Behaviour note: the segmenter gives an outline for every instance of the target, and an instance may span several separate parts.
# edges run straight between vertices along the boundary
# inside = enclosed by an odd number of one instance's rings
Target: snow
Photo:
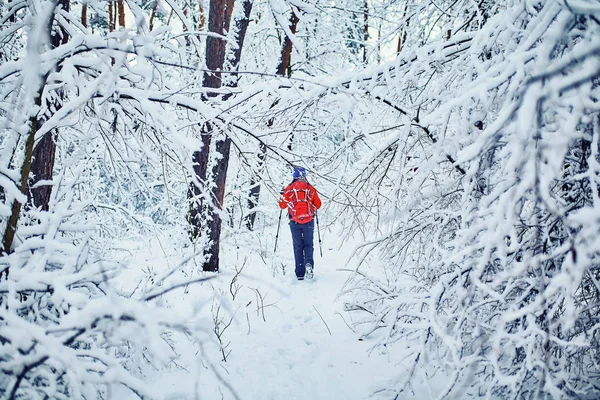
[[[246,247],[236,248],[233,236],[222,247],[222,265],[228,266],[212,280],[188,288],[187,295],[183,289],[163,299],[171,310],[189,309],[191,301],[206,301],[213,297],[224,304],[219,313],[226,325],[233,314],[233,323],[223,331],[222,339],[225,346],[226,362],[224,362],[214,333],[206,338],[212,343],[203,347],[204,354],[185,339],[179,340],[171,368],[150,372],[146,379],[148,392],[161,399],[173,399],[204,398],[230,398],[253,399],[365,399],[384,387],[396,373],[395,360],[373,348],[373,342],[347,326],[350,316],[343,311],[343,300],[338,296],[351,272],[344,270],[347,256],[352,252],[353,243],[341,243],[338,235],[324,232],[323,258],[319,254],[317,233],[315,229],[315,279],[299,281],[295,278],[291,238],[288,227],[282,222],[277,252],[273,253],[275,231],[272,225],[266,233],[263,252],[266,263],[250,251],[253,245],[246,242]],[[174,263],[170,259],[178,253],[176,241],[163,237],[144,243],[122,244],[132,252],[131,263],[120,278],[125,293],[141,279],[145,270],[152,270],[159,276]],[[247,263],[235,284],[238,288],[234,301],[230,289],[233,265],[239,269],[245,258]],[[205,307],[202,315],[208,319],[215,317],[215,308]],[[213,367],[226,384],[213,377]],[[121,398],[124,394],[120,389],[114,398]],[[237,239],[238,244],[252,236]],[[132,399],[137,397],[129,392]]]
[[[51,2],[23,2],[17,7],[0,7],[4,22],[0,25],[0,221],[7,253],[0,257],[0,398],[194,399],[537,398],[598,398],[599,221],[600,123],[598,116],[600,48],[597,0],[392,2],[275,0],[255,2],[240,64],[221,67],[237,86],[219,89],[229,100],[205,95],[217,89],[202,87],[206,37],[214,37],[184,3],[166,0],[155,22],[163,26],[148,34],[145,27],[150,8],[129,1],[137,28],[108,32],[95,21],[89,31],[77,22],[79,2],[71,16]],[[278,225],[276,199],[288,165],[305,164],[326,204],[322,214],[323,257],[316,241],[316,279],[302,282],[295,280],[289,228],[282,223],[277,251],[273,251]],[[187,233],[190,183],[212,189],[214,175],[197,171],[193,154],[210,141],[208,168],[227,159],[216,143],[226,135],[233,141],[224,200],[200,193],[222,219],[220,273],[203,273],[205,236],[191,246]],[[53,187],[46,211],[27,205],[28,166],[44,159],[32,153],[35,139],[50,131],[57,147],[53,175],[37,184]],[[270,74],[278,63],[285,36],[293,42],[290,79]],[[48,24],[66,29],[65,43],[50,41]],[[246,229],[245,219],[252,207],[259,215],[254,232]],[[258,208],[248,203],[248,189],[261,185]],[[239,37],[229,31],[227,47],[236,48]],[[199,140],[210,126],[215,140]],[[89,3],[96,14],[107,2]],[[300,19],[290,28],[290,12]]]

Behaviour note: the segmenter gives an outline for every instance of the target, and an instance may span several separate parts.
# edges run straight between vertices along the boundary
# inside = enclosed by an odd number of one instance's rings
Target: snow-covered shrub
[[[600,9],[591,2],[506,2],[477,30],[470,32],[468,49],[442,64],[430,47],[423,48],[423,56],[412,59],[397,87],[407,86],[409,76],[422,93],[417,101],[420,116],[417,127],[401,139],[396,162],[375,163],[380,156],[369,158],[362,164],[374,166],[382,182],[390,181],[381,219],[379,239],[371,241],[362,251],[380,250],[386,270],[376,273],[363,267],[349,289],[357,295],[348,301],[348,309],[361,311],[366,334],[375,334],[382,346],[400,341],[410,349],[411,366],[386,393],[401,396],[420,369],[441,368],[450,378],[440,398],[572,398],[578,396],[598,396],[597,313],[600,297],[598,281],[598,169],[599,133]],[[415,109],[415,99],[389,84],[386,96],[408,110]],[[438,67],[430,74],[422,74],[424,62]]]
[[[196,323],[193,309],[173,311],[155,298],[183,285],[172,275],[194,257],[189,257],[171,271],[164,271],[143,288],[132,293],[122,293],[116,279],[124,267],[115,261],[115,243],[124,238],[132,240],[157,229],[157,223],[175,225],[185,219],[186,170],[191,150],[184,145],[185,131],[180,137],[170,118],[176,111],[166,98],[170,97],[169,80],[180,72],[164,70],[165,61],[184,51],[166,28],[147,33],[135,2],[128,4],[140,23],[138,31],[107,32],[96,26],[96,33],[74,21],[68,11],[69,2],[35,1],[2,6],[0,84],[0,227],[3,239],[0,260],[0,398],[105,398],[122,386],[143,397],[152,397],[143,382],[148,367],[159,369],[171,361],[174,353],[166,337],[178,331],[200,345],[213,326]],[[32,173],[40,140],[49,133],[53,146],[47,149],[51,175],[41,180]],[[53,188],[47,204],[33,204],[30,193],[40,185]],[[178,92],[179,97],[190,101],[200,114],[202,107],[191,94]],[[98,13],[106,2],[90,2]]]

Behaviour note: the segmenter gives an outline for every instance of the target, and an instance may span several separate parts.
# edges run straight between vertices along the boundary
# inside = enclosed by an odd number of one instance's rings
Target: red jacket
[[[279,205],[281,209],[288,209],[290,219],[298,223],[303,224],[310,222],[314,217],[315,211],[320,208],[322,204],[317,192],[314,187],[304,180],[296,179],[289,185],[283,191],[280,198]]]

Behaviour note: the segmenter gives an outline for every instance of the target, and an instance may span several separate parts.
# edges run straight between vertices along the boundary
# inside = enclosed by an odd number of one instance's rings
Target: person
[[[293,172],[293,180],[286,188],[282,190],[279,205],[282,210],[287,209],[292,237],[295,262],[295,273],[298,280],[309,279],[313,278],[314,274],[314,247],[313,243],[314,233],[314,217],[317,209],[321,207],[322,203],[317,192],[313,186],[309,184],[306,178],[306,170],[301,167],[294,167]]]

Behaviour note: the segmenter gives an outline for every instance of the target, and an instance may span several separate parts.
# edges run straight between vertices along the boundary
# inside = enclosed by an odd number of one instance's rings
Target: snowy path
[[[254,325],[250,334],[236,338],[230,361],[235,366],[229,372],[235,387],[243,387],[243,398],[254,399],[364,399],[380,387],[382,376],[390,364],[378,354],[368,355],[369,343],[362,341],[346,326],[338,312],[341,312],[341,304],[335,299],[344,280],[344,274],[323,266],[313,281],[298,282],[288,277],[285,292],[276,301],[277,309],[266,310],[266,322]]]
[[[218,383],[207,362],[192,344],[183,337],[175,339],[178,355],[169,369],[150,373],[146,376],[150,392],[159,398],[171,400],[196,399],[233,399],[266,400],[359,400],[366,399],[376,391],[386,386],[386,382],[397,372],[397,367],[378,351],[371,351],[372,342],[359,340],[360,336],[349,328],[342,318],[349,322],[350,316],[343,312],[343,303],[337,297],[349,275],[341,270],[350,251],[349,246],[336,250],[333,244],[324,249],[324,258],[319,257],[318,246],[315,250],[315,278],[311,280],[297,281],[293,272],[290,234],[282,229],[281,242],[276,254],[270,253],[266,264],[253,250],[241,247],[235,252],[224,252],[224,263],[241,266],[243,258],[248,257],[248,263],[238,281],[239,288],[234,302],[230,293],[231,271],[219,275],[218,282],[214,287],[223,294],[223,298],[235,315],[235,320],[224,332],[223,341],[227,346],[227,361],[223,362],[216,346],[203,346],[215,369],[234,391],[235,395]],[[211,289],[202,285],[196,285],[186,294],[180,292],[165,301],[175,310],[190,306],[190,301],[210,303]],[[140,265],[152,264],[161,265],[160,256],[149,254],[138,261]],[[265,310],[257,309],[261,302],[257,293],[264,297]],[[205,307],[205,318],[210,319],[210,307]],[[215,336],[208,331],[207,340],[215,341]],[[226,323],[230,314],[221,311]],[[286,269],[285,276],[281,271],[284,264]]]

